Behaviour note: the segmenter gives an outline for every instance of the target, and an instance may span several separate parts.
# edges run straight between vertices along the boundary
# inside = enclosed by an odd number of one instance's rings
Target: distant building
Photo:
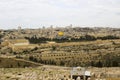
[[[16,39],[12,40],[9,40],[9,46],[14,46],[15,45],[17,46],[22,45],[29,45],[29,41],[25,39]]]
[[[13,39],[9,40],[5,40],[2,44],[2,45],[11,47],[13,51],[21,51],[22,50],[35,48],[37,45],[33,44],[30,44],[28,40],[26,39]]]

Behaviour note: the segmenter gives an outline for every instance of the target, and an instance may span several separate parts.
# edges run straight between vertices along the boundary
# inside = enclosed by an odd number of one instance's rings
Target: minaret
[[[52,24],[50,27],[50,38],[53,39],[54,35],[54,31],[53,26]]]
[[[45,34],[45,26],[43,26],[41,30],[41,32],[42,38]]]

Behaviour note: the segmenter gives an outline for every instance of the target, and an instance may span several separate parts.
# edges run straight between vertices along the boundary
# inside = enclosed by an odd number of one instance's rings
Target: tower
[[[21,26],[18,26],[18,32],[21,33]]]

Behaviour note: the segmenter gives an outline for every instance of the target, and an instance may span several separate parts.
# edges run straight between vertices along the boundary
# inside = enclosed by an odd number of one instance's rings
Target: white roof
[[[87,76],[90,76],[90,71],[85,71],[85,75]]]

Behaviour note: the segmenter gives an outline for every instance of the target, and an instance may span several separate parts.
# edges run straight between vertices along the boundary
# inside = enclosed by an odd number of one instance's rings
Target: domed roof
[[[59,37],[60,36],[63,36],[64,34],[64,32],[60,31],[62,32],[58,32]]]

